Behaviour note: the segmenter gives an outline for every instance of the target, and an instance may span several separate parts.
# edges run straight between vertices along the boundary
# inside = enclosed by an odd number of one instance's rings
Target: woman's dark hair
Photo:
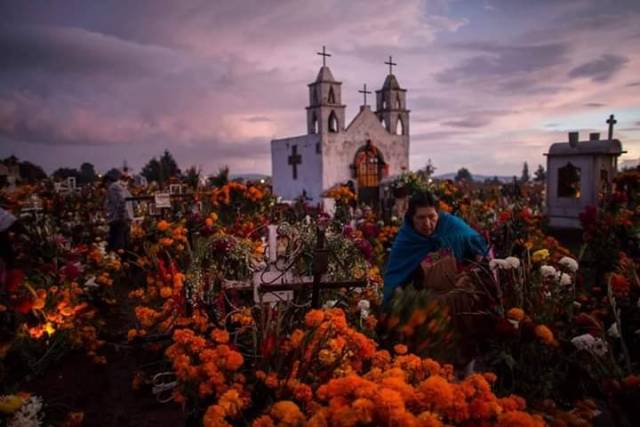
[[[414,216],[418,208],[425,207],[434,207],[437,211],[439,202],[437,198],[432,192],[426,191],[415,193],[410,199],[408,209],[404,217],[409,220]]]

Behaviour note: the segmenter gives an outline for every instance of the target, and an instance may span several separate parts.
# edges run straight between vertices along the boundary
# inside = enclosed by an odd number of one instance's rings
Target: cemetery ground
[[[137,216],[127,251],[107,252],[104,244],[107,228],[102,212],[105,188],[96,184],[72,191],[56,191],[44,182],[1,193],[1,202],[20,219],[10,238],[15,254],[0,291],[0,413],[2,425],[203,425],[207,426],[388,425],[483,425],[526,426],[639,425],[636,405],[640,395],[640,282],[638,278],[640,173],[628,172],[617,176],[615,190],[581,214],[581,239],[552,238],[541,209],[543,187],[529,182],[516,190],[494,184],[432,182],[410,172],[396,182],[403,195],[428,188],[440,197],[440,210],[460,216],[483,235],[492,248],[493,260],[454,270],[455,285],[446,295],[468,294],[466,309],[455,312],[428,289],[405,288],[385,311],[381,304],[382,271],[401,222],[390,212],[352,212],[355,195],[344,185],[326,193],[336,201],[332,217],[300,201],[292,206],[278,205],[265,184],[230,182],[207,188],[193,187],[161,199],[165,207],[153,207],[154,195],[144,188],[133,188]],[[450,286],[451,275],[433,276],[433,286]]]

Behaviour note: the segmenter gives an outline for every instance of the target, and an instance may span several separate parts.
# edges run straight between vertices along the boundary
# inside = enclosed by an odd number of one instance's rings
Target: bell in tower
[[[392,71],[392,67],[398,64],[392,63],[392,57],[389,57],[389,61],[384,63],[389,65],[389,73],[384,82],[382,89],[376,91],[376,114],[386,130],[393,135],[409,136],[409,111],[406,107],[406,89],[402,89]]]
[[[339,133],[345,130],[345,105],[341,105],[341,87],[342,83],[335,80],[328,66],[326,66],[326,57],[332,56],[325,51],[324,45],[322,52],[317,53],[323,57],[323,65],[320,70],[315,81],[309,84],[309,106],[306,107],[307,111],[308,134],[316,134]]]

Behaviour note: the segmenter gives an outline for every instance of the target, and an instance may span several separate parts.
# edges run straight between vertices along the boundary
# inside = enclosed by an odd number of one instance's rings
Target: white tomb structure
[[[355,118],[347,125],[345,114],[346,107],[342,102],[341,83],[335,79],[325,61],[328,55],[323,48],[323,64],[314,82],[309,84],[309,104],[306,108],[307,124],[307,135],[271,140],[272,164],[272,181],[274,194],[290,201],[303,196],[312,203],[319,203],[323,192],[337,184],[352,181],[360,200],[371,205],[378,203],[379,185],[382,178],[390,174],[399,174],[409,166],[409,113],[406,102],[406,90],[401,88],[392,71],[393,62],[391,56],[388,62],[389,72],[381,89],[376,91],[376,112],[367,105],[366,96],[372,93],[365,88],[359,92],[364,95],[364,102]]]
[[[588,141],[579,141],[579,132],[569,132],[569,142],[561,142],[552,144],[547,154],[547,179],[546,202],[549,225],[556,228],[581,228],[579,214],[584,211],[587,206],[597,206],[604,196],[611,191],[613,179],[617,173],[619,156],[624,153],[621,142],[613,137],[613,126],[616,122],[612,114],[609,119],[609,134],[608,139],[601,139],[599,133],[591,133]]]

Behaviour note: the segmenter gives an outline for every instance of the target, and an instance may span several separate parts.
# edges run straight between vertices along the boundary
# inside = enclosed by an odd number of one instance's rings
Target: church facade
[[[406,102],[407,91],[401,87],[390,69],[381,89],[376,91],[376,108],[375,113],[366,103],[366,85],[364,90],[365,100],[358,113],[348,125],[346,121],[346,107],[342,102],[342,83],[334,79],[329,67],[323,64],[314,82],[308,84],[309,104],[306,108],[307,135],[271,140],[272,166],[272,181],[274,194],[285,200],[293,200],[303,195],[312,203],[320,203],[323,192],[340,183],[352,183],[361,201],[371,204],[377,203],[380,182],[385,176],[398,174],[409,168],[409,113]]]

